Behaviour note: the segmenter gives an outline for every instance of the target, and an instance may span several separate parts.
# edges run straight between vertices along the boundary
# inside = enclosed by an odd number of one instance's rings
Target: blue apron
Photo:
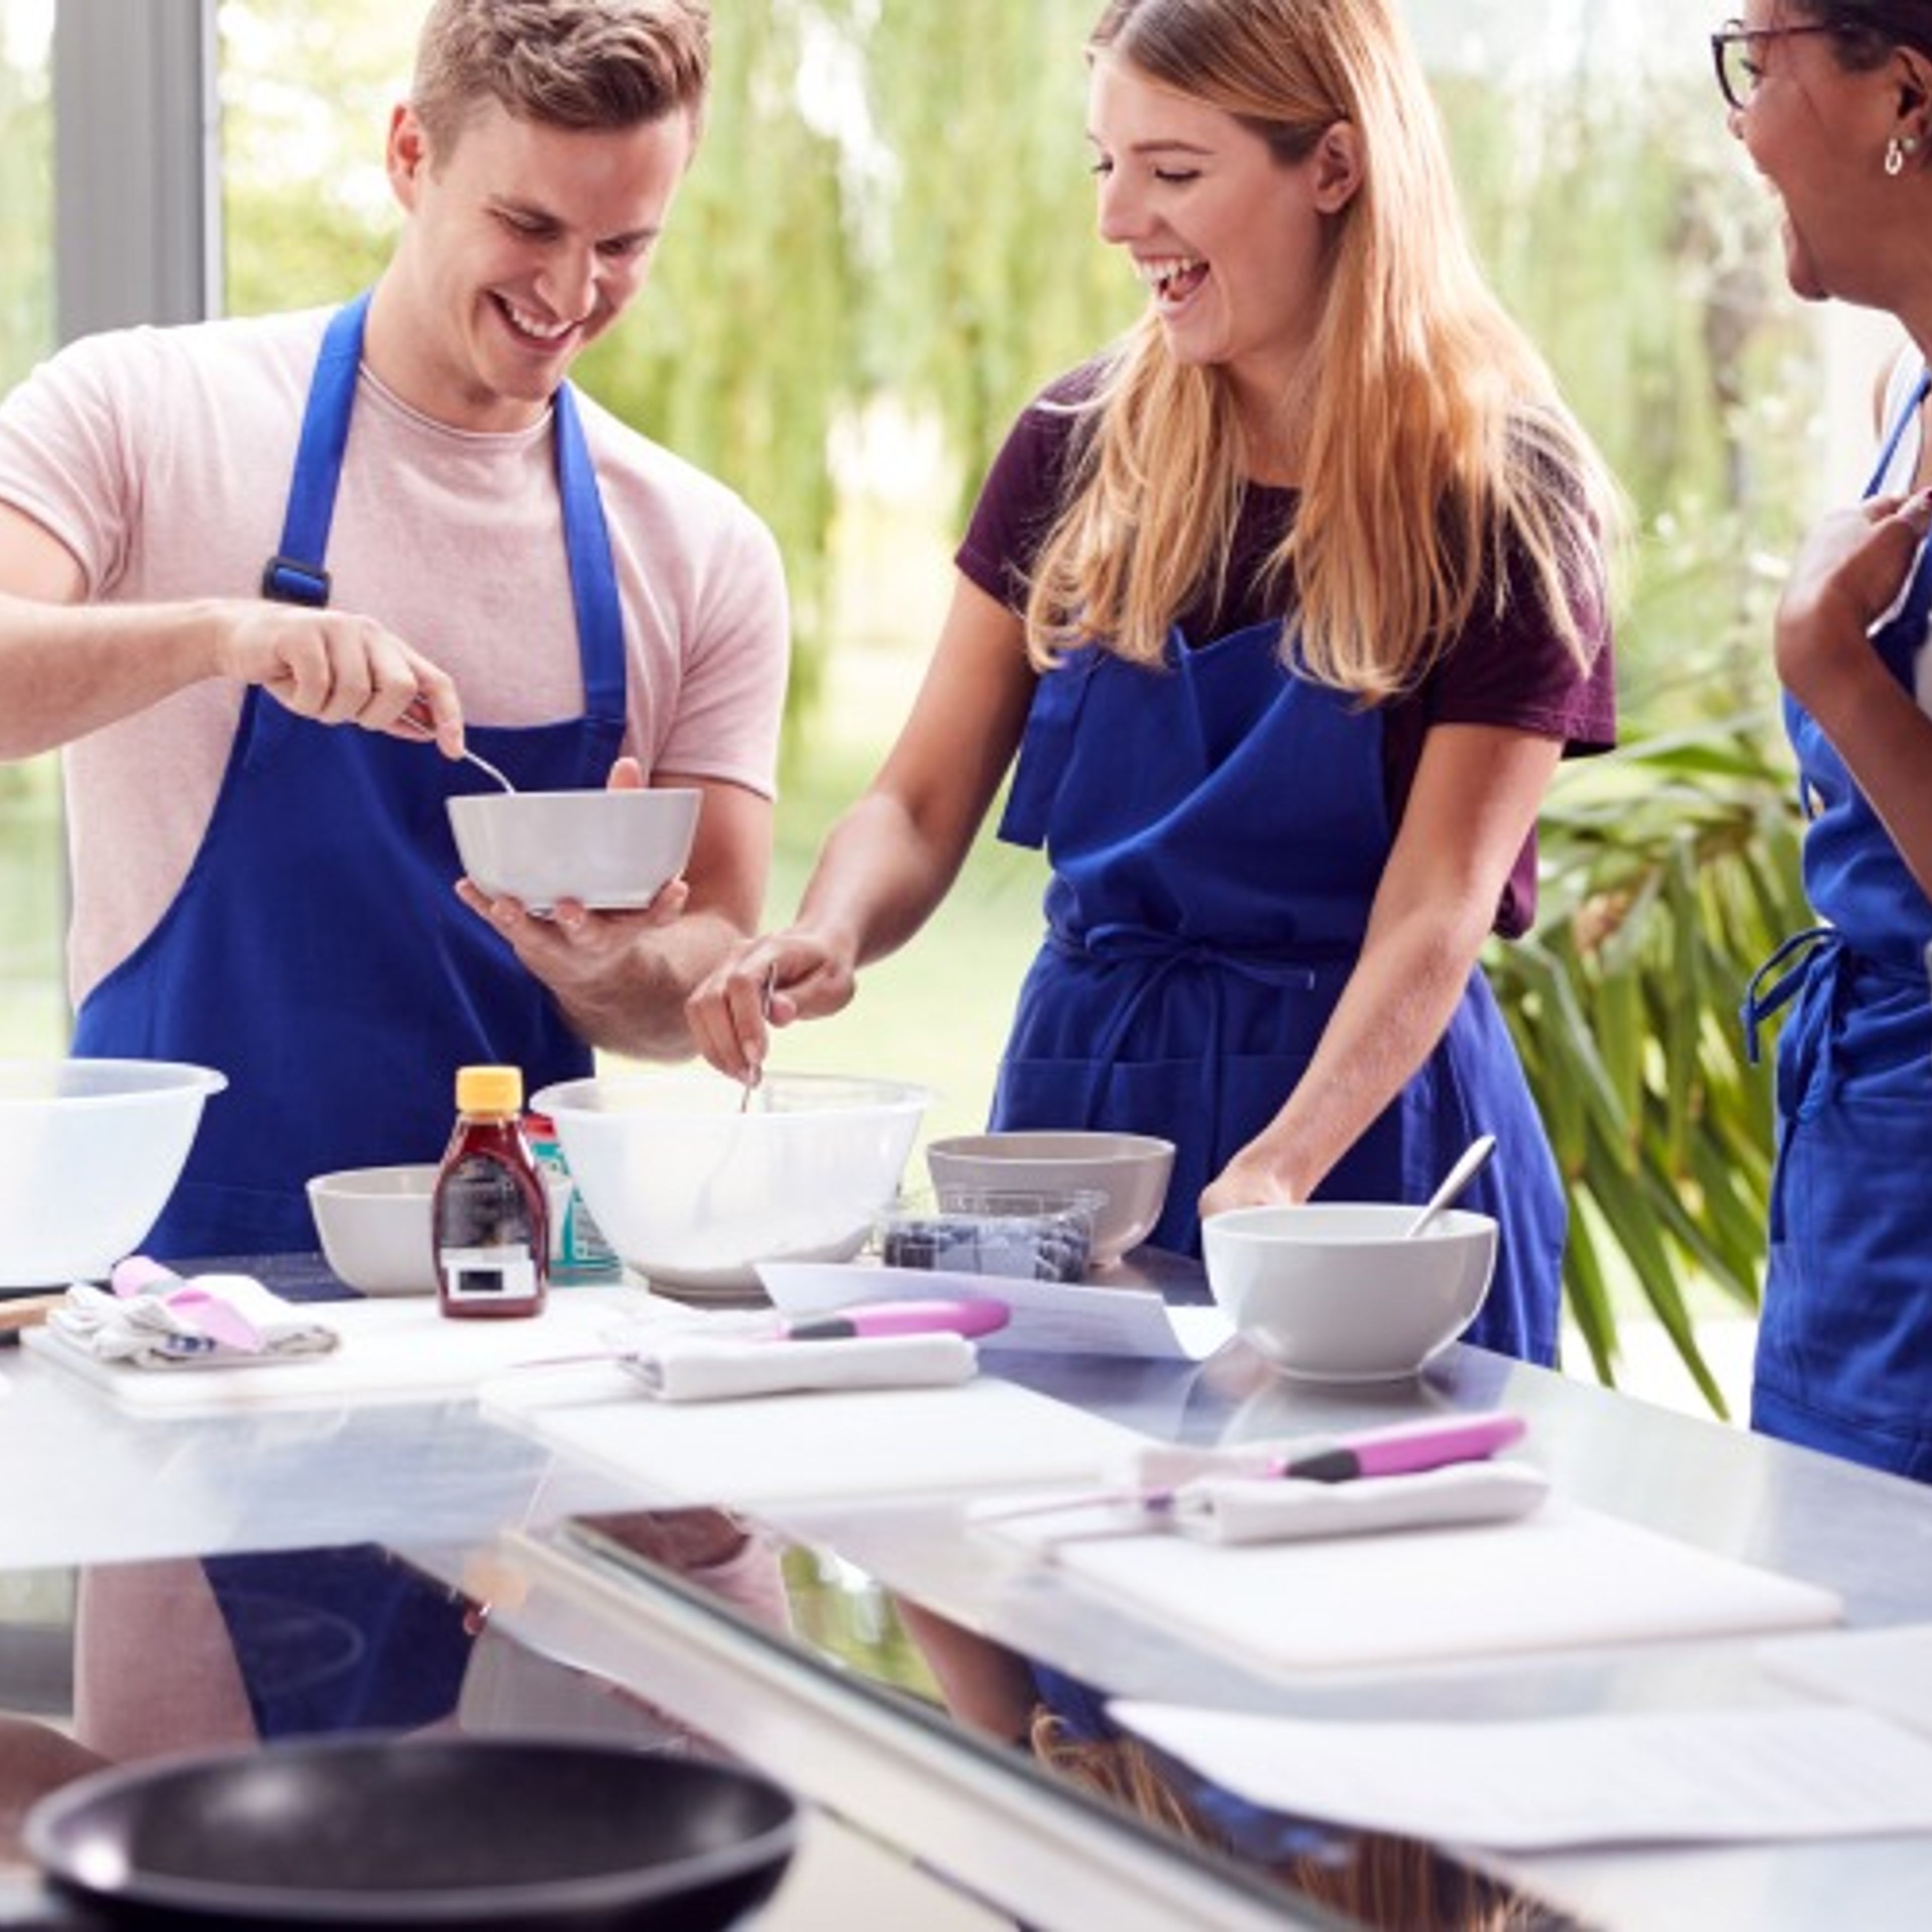
[[[208,1558],[202,1565],[228,1635],[258,1736],[263,1740],[325,1732],[381,1729],[415,1730],[450,1719],[457,1708],[472,1645],[471,1626],[464,1601],[380,1546],[360,1545]]]
[[[1814,719],[1787,697],[1786,725],[1798,761],[1807,818],[1803,869],[1810,904],[1828,923],[1789,940],[1754,979],[1743,1012],[1753,1059],[1761,1021],[1790,1003],[1776,1052],[1779,1142],[1769,1208],[1768,1268],[1754,1374],[1751,1426],[1763,1432],[1932,1482],[1932,1043],[1924,950],[1932,940],[1932,908],[1850,772]],[[1932,550],[1922,550],[1899,609],[1872,634],[1874,648],[1908,689],[1932,614]],[[1874,494],[1927,388],[1922,382],[1893,428],[1867,494]]]
[[[208,827],[184,885],[154,932],[88,995],[77,1018],[74,1052],[190,1060],[222,1070],[230,1087],[206,1112],[182,1180],[146,1246],[161,1258],[308,1250],[315,1241],[304,1184],[316,1172],[437,1159],[451,1129],[454,1071],[472,1061],[520,1065],[530,1088],[588,1072],[592,1057],[502,938],[457,901],[451,888],[461,871],[445,809],[448,794],[482,782],[429,746],[301,718],[250,686]],[[554,398],[556,458],[586,699],[585,717],[532,728],[472,728],[468,741],[525,789],[576,789],[603,784],[625,730],[626,668],[622,613],[602,508],[570,388]],[[332,318],[311,383],[280,550],[263,574],[266,594],[320,605],[329,595],[323,559],[355,398],[367,295]]]
[[[1154,1244],[1198,1254],[1200,1192],[1276,1113],[1302,1076],[1357,958],[1394,837],[1384,800],[1380,713],[1292,674],[1280,660],[1280,626],[1263,623],[1192,648],[1177,630],[1160,668],[1140,668],[1088,645],[1040,679],[1000,835],[1013,843],[1046,846],[1054,870],[1045,900],[1048,932],[1023,986],[993,1103],[996,1128],[1103,1128],[1162,1135],[1178,1144],[1173,1183]],[[1555,1360],[1567,1212],[1559,1174],[1505,1024],[1479,970],[1435,1053],[1325,1179],[1317,1198],[1420,1202],[1477,1132],[1495,1133],[1499,1152],[1468,1200],[1502,1223],[1495,1280],[1469,1340],[1543,1364]]]

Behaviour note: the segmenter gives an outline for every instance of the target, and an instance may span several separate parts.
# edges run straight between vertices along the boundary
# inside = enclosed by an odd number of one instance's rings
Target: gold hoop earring
[[[1917,137],[1894,136],[1888,141],[1884,154],[1883,168],[1888,177],[1897,178],[1903,171],[1907,157],[1916,150],[1919,144]]]

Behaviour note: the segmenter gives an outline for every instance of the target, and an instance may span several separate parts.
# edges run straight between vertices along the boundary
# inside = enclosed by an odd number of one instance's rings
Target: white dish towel
[[[618,1358],[622,1366],[652,1398],[665,1402],[698,1402],[822,1390],[945,1386],[965,1382],[976,1372],[976,1352],[972,1342],[952,1333],[800,1341],[700,1336],[687,1333],[670,1336],[625,1351]]]
[[[1282,1479],[1206,1478],[1184,1484],[1174,1493],[1172,1506],[1175,1526],[1186,1534],[1207,1541],[1237,1544],[1356,1534],[1504,1520],[1528,1514],[1543,1504],[1551,1486],[1542,1472],[1522,1462],[1478,1461],[1427,1471],[1328,1484]]]
[[[97,1358],[142,1369],[179,1370],[254,1364],[325,1355],[339,1346],[340,1336],[308,1307],[285,1301],[250,1276],[214,1273],[184,1280],[152,1264],[124,1263],[114,1272],[117,1292],[110,1292],[83,1282],[70,1285],[62,1304],[50,1311],[47,1326],[65,1340]]]

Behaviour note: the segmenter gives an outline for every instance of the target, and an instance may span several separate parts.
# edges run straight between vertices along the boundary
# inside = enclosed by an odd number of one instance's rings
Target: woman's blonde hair
[[[1434,105],[1416,56],[1387,0],[1109,0],[1090,37],[1090,52],[1121,58],[1154,82],[1228,113],[1268,141],[1280,166],[1302,162],[1337,122],[1355,130],[1363,178],[1346,207],[1328,219],[1325,287],[1302,419],[1299,505],[1271,568],[1282,598],[1285,655],[1311,678],[1375,700],[1413,689],[1470,621],[1479,599],[1526,589],[1581,666],[1595,646],[1575,614],[1606,597],[1601,547],[1618,522],[1617,492],[1538,352],[1486,287],[1466,239]],[[1100,382],[1075,428],[1070,500],[1036,560],[1026,610],[1030,651],[1042,667],[1087,638],[1137,663],[1160,662],[1171,621],[1198,596],[1224,588],[1244,482],[1245,448],[1230,386],[1218,369],[1178,364],[1152,312],[1102,359]]]

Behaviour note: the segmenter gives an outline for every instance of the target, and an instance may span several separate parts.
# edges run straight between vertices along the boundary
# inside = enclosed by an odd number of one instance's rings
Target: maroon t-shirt
[[[1566,756],[1602,752],[1615,744],[1614,678],[1607,614],[1594,602],[1578,604],[1575,617],[1583,637],[1600,645],[1586,674],[1542,617],[1535,596],[1514,586],[1500,612],[1486,590],[1478,596],[1469,626],[1415,692],[1384,705],[1384,791],[1392,824],[1400,824],[1430,728],[1438,722],[1502,726],[1562,740]],[[955,561],[982,590],[1018,609],[1034,560],[1060,510],[1062,481],[1076,419],[1070,412],[1036,404],[1022,415],[992,466]],[[1226,592],[1216,603],[1207,592],[1176,618],[1184,635],[1199,643],[1282,616],[1282,592],[1266,596],[1265,563],[1287,532],[1298,498],[1294,490],[1251,484],[1243,498]],[[1495,921],[1498,932],[1514,938],[1528,928],[1535,905],[1536,847],[1533,832],[1514,864]],[[1078,396],[1091,377],[1081,370],[1046,392],[1048,403]]]

